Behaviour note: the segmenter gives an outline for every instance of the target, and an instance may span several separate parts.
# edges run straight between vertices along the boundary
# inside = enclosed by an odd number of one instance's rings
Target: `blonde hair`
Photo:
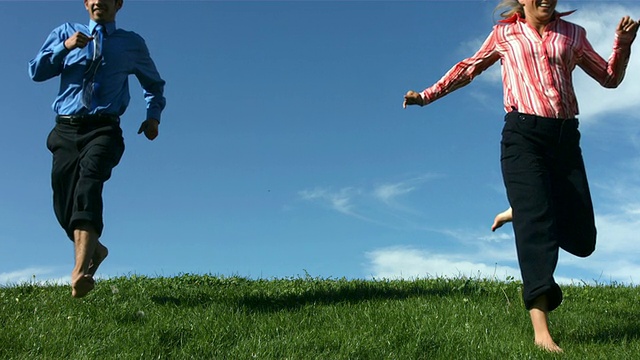
[[[503,10],[499,15],[503,18],[508,18],[512,16],[518,12],[523,18],[525,14],[523,5],[517,0],[502,0],[497,6],[494,11],[494,13]]]

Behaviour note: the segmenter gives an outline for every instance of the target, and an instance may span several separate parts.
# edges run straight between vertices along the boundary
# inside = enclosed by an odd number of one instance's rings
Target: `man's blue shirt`
[[[136,33],[116,28],[115,22],[103,24],[105,29],[102,51],[102,61],[95,76],[95,81],[100,84],[97,94],[97,107],[90,111],[82,105],[82,87],[84,74],[87,68],[89,53],[92,43],[83,48],[78,48],[70,51],[65,48],[64,41],[79,31],[90,35],[97,24],[92,19],[89,25],[66,23],[53,30],[34,59],[29,62],[29,74],[34,81],[44,81],[60,75],[61,80],[59,93],[52,106],[57,115],[67,115],[94,113],[123,115],[130,101],[128,76],[132,74],[136,76],[144,90],[144,95],[147,105],[147,119],[160,120],[161,113],[165,106],[165,99],[163,95],[165,81],[160,77],[143,38]]]

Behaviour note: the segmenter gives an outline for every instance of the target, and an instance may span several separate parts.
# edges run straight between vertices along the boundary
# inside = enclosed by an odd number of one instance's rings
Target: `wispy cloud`
[[[441,175],[435,174],[430,174],[411,178],[405,180],[392,183],[386,183],[377,185],[373,190],[372,194],[374,198],[390,206],[397,206],[398,204],[397,199],[418,189],[423,183],[441,177]]]
[[[415,190],[415,187],[404,183],[397,183],[395,184],[387,184],[381,185],[374,189],[373,194],[375,197],[388,204],[391,203],[399,196],[407,194]]]
[[[360,197],[362,194],[362,190],[350,187],[346,187],[336,191],[331,191],[330,189],[322,188],[316,188],[309,190],[304,190],[299,192],[299,195],[302,200],[319,202],[329,206],[332,209],[340,213],[358,218],[364,220],[369,220],[364,216],[356,212],[355,206],[353,203],[354,198]]]
[[[301,200],[318,203],[342,214],[386,226],[397,227],[389,222],[389,218],[400,219],[407,223],[408,219],[401,214],[415,214],[415,210],[401,203],[399,199],[412,192],[419,190],[420,185],[440,175],[430,174],[390,183],[383,183],[367,187],[343,187],[337,190],[319,187],[299,191],[298,195]]]

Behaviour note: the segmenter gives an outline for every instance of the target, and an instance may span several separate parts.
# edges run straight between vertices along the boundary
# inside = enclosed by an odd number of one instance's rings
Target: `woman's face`
[[[539,21],[537,22],[548,23],[553,17],[558,0],[520,0],[520,3],[523,5],[525,13],[525,18]]]

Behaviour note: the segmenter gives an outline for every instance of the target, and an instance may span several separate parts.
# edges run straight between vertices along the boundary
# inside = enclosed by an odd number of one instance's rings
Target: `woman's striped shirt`
[[[616,36],[612,54],[607,61],[596,53],[587,39],[584,28],[560,18],[573,12],[557,13],[555,19],[548,24],[541,35],[518,14],[502,21],[496,26],[475,55],[458,63],[435,84],[421,93],[426,105],[457,89],[470,83],[475,77],[499,60],[501,61],[504,96],[504,105],[506,112],[516,110],[523,113],[555,118],[574,118],[579,112],[572,80],[572,72],[577,65],[603,86],[609,88],[617,87],[623,79],[630,55],[630,41],[624,42]]]

